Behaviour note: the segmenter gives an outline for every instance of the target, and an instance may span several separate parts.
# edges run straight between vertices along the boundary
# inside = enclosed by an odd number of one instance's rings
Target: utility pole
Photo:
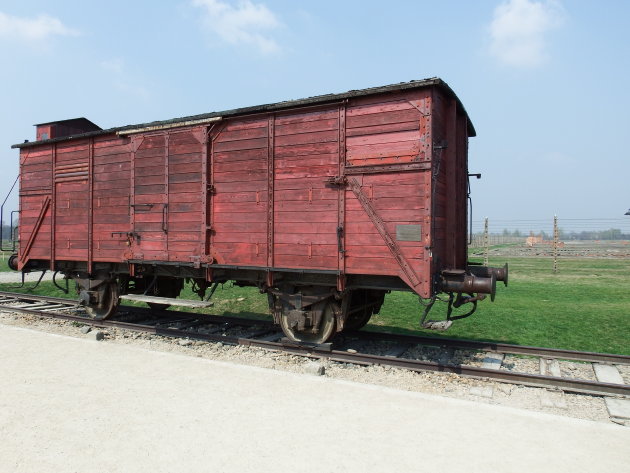
[[[488,267],[489,251],[489,240],[488,223],[488,219],[486,216],[484,223],[484,239],[483,243],[484,247],[484,265]]]
[[[553,263],[553,272],[556,273],[558,272],[558,246],[559,241],[558,222],[557,216],[554,216],[553,242],[553,256],[554,260]]]

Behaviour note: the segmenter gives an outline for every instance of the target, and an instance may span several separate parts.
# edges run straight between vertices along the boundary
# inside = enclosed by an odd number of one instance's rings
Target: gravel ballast
[[[177,339],[115,328],[102,329],[102,343],[127,344],[158,351],[182,353],[191,356],[230,362],[271,369],[322,376],[454,398],[519,408],[577,418],[609,423],[610,419],[603,398],[595,396],[572,394],[564,394],[561,407],[548,402],[547,390],[463,377],[450,373],[416,372],[385,366],[360,366],[348,363],[333,362],[326,359],[316,360],[255,347],[235,346],[226,344],[184,339]],[[94,335],[95,330],[86,334],[81,332],[86,325],[29,315],[0,312],[0,323],[81,338],[99,339]],[[508,356],[503,367],[514,371],[536,372],[539,368],[538,359]],[[590,364],[561,362],[563,376],[587,379],[595,379]],[[465,362],[472,365],[480,364],[484,354],[470,354],[456,350],[449,355],[452,362]],[[405,357],[422,358],[436,355],[434,347],[411,348]],[[630,371],[626,367],[622,367],[622,375],[627,382]]]

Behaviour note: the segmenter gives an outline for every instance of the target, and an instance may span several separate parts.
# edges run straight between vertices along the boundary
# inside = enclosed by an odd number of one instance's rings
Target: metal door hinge
[[[325,182],[330,185],[340,186],[344,186],[347,185],[347,178],[344,176],[333,176],[328,178]]]
[[[342,226],[338,226],[337,229],[338,248],[338,252],[342,254],[346,252],[346,251],[343,244],[344,240],[344,227]]]

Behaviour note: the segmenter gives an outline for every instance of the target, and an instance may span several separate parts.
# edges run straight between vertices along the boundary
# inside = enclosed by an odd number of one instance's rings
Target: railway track
[[[153,311],[145,308],[126,306],[115,319],[98,321],[89,318],[76,302],[68,299],[4,292],[0,292],[0,310],[34,315],[88,324],[97,327],[111,327],[165,336],[263,348],[298,355],[360,365],[378,365],[396,367],[419,372],[428,371],[452,373],[464,376],[522,385],[557,389],[567,392],[583,393],[592,395],[630,398],[630,385],[619,382],[606,382],[562,377],[553,367],[557,360],[570,360],[594,364],[596,374],[602,366],[612,368],[616,365],[630,365],[630,356],[554,349],[487,342],[369,332],[358,332],[337,338],[333,343],[321,345],[296,344],[285,339],[281,331],[269,321],[172,311]],[[461,349],[487,353],[482,366],[473,366],[462,364],[452,364],[447,361],[433,361],[409,358],[404,356],[411,348],[418,346],[434,346],[448,350]],[[543,360],[540,365],[555,374],[534,374],[500,369],[504,355],[523,355],[537,357]],[[367,347],[375,342],[390,344],[384,354],[369,353]]]

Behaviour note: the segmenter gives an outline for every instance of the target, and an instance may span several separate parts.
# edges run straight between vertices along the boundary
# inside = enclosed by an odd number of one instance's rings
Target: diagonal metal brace
[[[38,234],[38,233],[52,200],[50,196],[46,196],[39,214],[32,231],[22,253],[21,261],[27,261],[27,257],[34,242]]]
[[[361,204],[363,208],[375,226],[385,242],[391,253],[398,263],[402,270],[414,287],[421,283],[419,279],[405,258],[400,247],[387,230],[385,224],[376,211],[367,196],[363,193],[360,185],[355,178],[350,177],[347,181],[349,186]]]

